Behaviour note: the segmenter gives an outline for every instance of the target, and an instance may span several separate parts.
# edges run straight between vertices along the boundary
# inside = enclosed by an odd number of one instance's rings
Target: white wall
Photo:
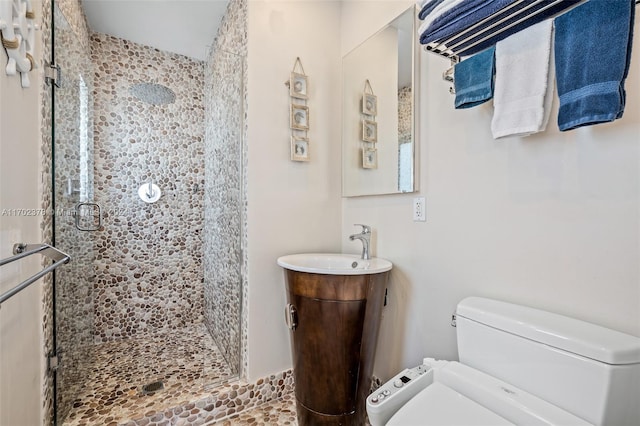
[[[40,150],[39,89],[41,85],[40,70],[30,72],[31,88],[22,90],[19,76],[10,77],[5,74],[6,54],[2,52],[0,62],[0,258],[11,257],[13,244],[17,242],[38,243],[41,239],[39,224],[42,216],[24,216],[9,209],[40,209],[39,180]],[[3,304],[0,310],[0,425],[42,425],[41,400],[42,387],[41,382],[44,370],[44,358],[42,354],[42,341],[41,282],[37,282]],[[39,256],[33,256],[2,267],[0,271],[0,293],[3,293],[41,269]],[[34,5],[37,16],[41,16],[41,3],[37,1]]]
[[[278,256],[299,252],[319,251],[330,252],[340,251],[340,218],[341,212],[340,183],[340,71],[341,67],[340,44],[340,3],[332,1],[256,1],[248,4],[248,173],[248,258],[249,300],[248,337],[249,363],[247,375],[250,380],[291,368],[289,335],[284,323],[284,309],[286,298],[283,270],[275,264]],[[288,80],[296,57],[300,57],[309,82],[310,129],[309,133],[311,162],[290,162],[289,93],[284,83]]]
[[[342,235],[352,232],[352,223],[367,223],[375,229],[376,255],[394,261],[389,290],[389,306],[385,309],[374,374],[385,380],[403,367],[418,364],[424,356],[456,358],[455,328],[450,327],[450,317],[458,301],[469,295],[481,295],[555,311],[640,336],[640,98],[640,40],[636,24],[635,50],[627,86],[627,105],[624,117],[617,122],[560,133],[556,126],[557,99],[547,132],[522,139],[493,140],[490,131],[492,104],[464,111],[455,111],[448,84],[441,77],[449,62],[422,51],[420,130],[420,193],[343,199]],[[398,14],[410,1],[345,2],[342,19],[343,54]],[[427,223],[412,222],[412,197],[419,195],[426,196]],[[359,248],[345,241],[343,251],[357,253]]]

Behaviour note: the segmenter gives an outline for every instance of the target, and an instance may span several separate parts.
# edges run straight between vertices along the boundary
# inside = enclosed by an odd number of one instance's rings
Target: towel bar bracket
[[[443,72],[442,77],[445,81],[452,83],[452,86],[450,86],[449,91],[451,94],[455,94],[454,79],[454,72],[455,66],[459,61],[460,60],[456,57],[450,57],[451,65],[447,70]]]
[[[13,249],[12,251],[14,255],[19,254],[24,252],[26,248],[26,244],[22,243],[16,243],[15,245],[14,243]]]
[[[38,253],[53,260],[54,263],[4,293],[0,294],[0,307],[3,302],[24,289],[58,267],[71,261],[71,256],[47,244],[30,244],[18,243],[13,245],[13,252],[14,256],[0,260],[0,266],[10,263],[31,255]]]

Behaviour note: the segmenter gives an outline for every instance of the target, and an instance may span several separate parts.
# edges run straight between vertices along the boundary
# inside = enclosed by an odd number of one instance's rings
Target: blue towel
[[[493,97],[494,85],[495,59],[495,48],[492,47],[465,60],[455,65],[454,69],[455,105],[455,109],[464,109],[473,107],[481,104],[489,100]]]
[[[478,35],[462,44],[457,49],[460,56],[470,55],[487,48],[512,35],[552,17],[565,10],[574,6],[582,0],[563,0],[553,5],[555,0],[544,0],[531,6],[530,8],[523,10],[528,5],[535,2],[535,0],[525,0],[524,2],[516,4],[508,10],[516,12],[509,18],[490,29],[486,29],[508,14],[508,13],[498,13],[486,22],[479,26],[476,30]],[[495,35],[473,45],[478,41],[489,33]],[[516,22],[526,16],[530,17],[521,22]],[[458,38],[448,44],[457,43],[460,39]],[[528,16],[534,12],[540,12],[533,16]],[[503,30],[498,34],[494,34],[499,30]]]
[[[626,94],[624,84],[628,72],[631,54],[635,8],[635,0],[590,0],[555,20],[556,33],[555,38],[556,79],[560,105],[558,117],[558,124],[561,131],[571,130],[578,127],[612,121],[621,117],[624,111]]]
[[[551,17],[573,6],[581,0],[564,0],[554,5],[555,0],[545,0],[538,2],[534,0],[525,0],[521,2],[514,0],[469,0],[462,3],[436,18],[428,28],[422,30],[420,42],[426,44],[433,42],[441,42],[476,24],[483,22],[472,31],[477,35],[455,48],[459,55],[472,55],[489,47],[511,35]],[[454,46],[469,36],[464,34],[448,41],[447,46]],[[530,14],[545,9],[536,15],[518,23],[515,23]],[[479,41],[489,34],[494,34],[483,41]],[[504,30],[498,34],[495,34],[498,30]]]
[[[431,0],[426,2],[420,11],[418,15],[419,19],[423,20],[428,14],[432,12],[435,7],[436,7],[445,0]]]
[[[421,28],[422,33],[419,41],[424,44],[443,39],[469,27],[493,14],[517,0],[466,0],[447,10],[439,16],[434,19],[429,26],[425,28]]]

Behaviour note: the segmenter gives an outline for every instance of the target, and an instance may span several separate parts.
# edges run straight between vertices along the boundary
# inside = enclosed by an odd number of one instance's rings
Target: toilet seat
[[[388,422],[386,426],[425,426],[429,425],[448,426],[493,426],[514,425],[508,421],[458,392],[439,382],[435,382],[420,392],[399,410]]]
[[[433,382],[417,394],[396,412],[386,426],[443,426],[447,425],[470,426],[496,426],[520,424],[553,425],[590,425],[586,421],[525,391],[476,369],[454,361],[435,361],[433,365]]]

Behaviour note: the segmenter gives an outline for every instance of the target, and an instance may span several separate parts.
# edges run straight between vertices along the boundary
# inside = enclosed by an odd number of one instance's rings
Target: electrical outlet
[[[426,222],[426,204],[425,197],[417,197],[413,199],[413,221],[417,221]]]

